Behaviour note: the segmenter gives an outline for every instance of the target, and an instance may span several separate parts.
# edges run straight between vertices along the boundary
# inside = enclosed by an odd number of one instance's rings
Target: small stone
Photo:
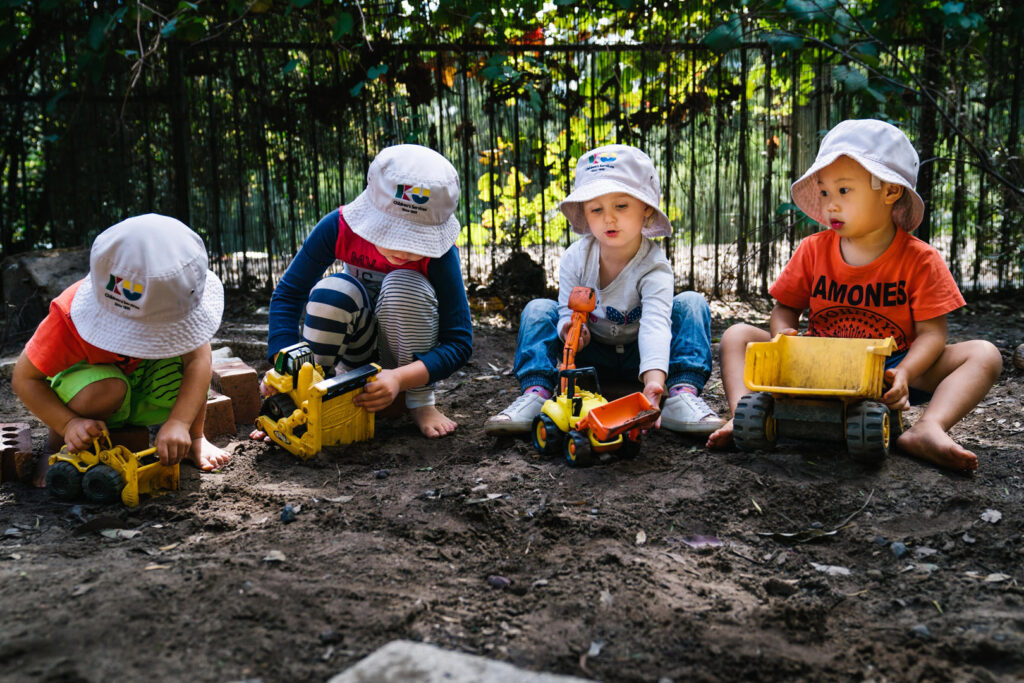
[[[505,577],[497,575],[492,575],[488,577],[487,582],[493,587],[501,589],[505,589],[512,585],[512,581]]]
[[[384,479],[388,478],[390,473],[388,469],[380,469],[373,472],[374,476],[378,479]]]
[[[877,569],[871,569],[866,571],[866,575],[870,578],[877,580],[884,578],[883,572]]]
[[[1024,344],[1020,344],[1016,349],[1013,355],[1013,365],[1018,369],[1024,369]]]
[[[323,644],[328,645],[340,643],[343,639],[343,634],[335,629],[328,629],[318,634],[319,641]]]
[[[931,635],[930,631],[926,625],[922,624],[918,624],[910,629],[910,634],[917,637],[924,639],[930,639]]]
[[[880,536],[875,536],[873,541],[876,545],[884,547],[888,542],[884,537]]]
[[[907,552],[907,548],[905,544],[899,541],[895,541],[891,543],[890,548],[891,553],[897,558],[901,557]]]
[[[797,592],[798,588],[792,584],[775,577],[771,577],[765,582],[764,587],[767,594],[782,597],[787,597]]]
[[[292,505],[285,505],[280,516],[281,521],[287,524],[295,521],[296,517],[296,513]]]

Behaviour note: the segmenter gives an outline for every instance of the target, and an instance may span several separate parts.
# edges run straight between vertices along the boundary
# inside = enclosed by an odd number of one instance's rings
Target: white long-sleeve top
[[[639,374],[654,369],[668,372],[671,331],[671,316],[673,293],[673,271],[662,249],[650,239],[644,237],[638,251],[615,279],[604,288],[599,288],[600,244],[592,235],[586,235],[565,250],[560,263],[559,286],[559,330],[561,334],[573,314],[568,305],[570,293],[574,286],[592,287],[596,293],[596,309],[589,315],[588,326],[592,339],[613,346],[638,341],[640,360]]]

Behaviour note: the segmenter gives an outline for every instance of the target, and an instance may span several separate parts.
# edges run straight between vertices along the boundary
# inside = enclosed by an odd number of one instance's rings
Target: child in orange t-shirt
[[[776,300],[770,319],[770,332],[743,323],[730,327],[722,337],[720,351],[725,392],[733,412],[746,390],[743,377],[746,343],[769,340],[775,334],[796,334],[801,313],[808,310],[807,335],[852,338],[896,338],[897,350],[886,362],[885,381],[891,386],[881,398],[890,408],[903,410],[911,404],[929,402],[921,418],[895,441],[899,449],[949,469],[976,470],[977,456],[954,441],[946,432],[983,398],[1001,373],[1002,359],[997,348],[985,340],[946,344],[946,315],[966,303],[942,258],[934,248],[909,234],[922,221],[924,204],[914,189],[920,158],[902,131],[878,120],[850,120],[840,123],[823,138],[815,163],[791,188],[794,201],[804,213],[831,229],[805,237],[769,291]],[[721,448],[732,444],[732,420],[708,438],[707,446]]]
[[[161,463],[174,464],[187,457],[205,471],[226,465],[231,456],[204,438],[205,407],[211,376],[210,340],[220,325],[223,308],[223,286],[215,274],[208,270],[208,256],[201,238],[181,222],[166,216],[149,214],[129,218],[103,231],[92,244],[89,276],[65,289],[51,304],[50,311],[28,342],[13,371],[12,388],[28,409],[51,429],[48,447],[55,452],[63,441],[73,451],[88,449],[105,429],[129,425],[161,425],[154,442]],[[46,483],[48,459],[39,457],[33,483],[41,488]]]

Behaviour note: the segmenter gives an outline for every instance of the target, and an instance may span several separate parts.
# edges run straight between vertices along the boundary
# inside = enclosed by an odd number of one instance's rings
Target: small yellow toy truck
[[[778,334],[770,342],[751,342],[746,349],[744,375],[745,386],[753,392],[740,399],[735,412],[733,438],[738,448],[745,451],[771,450],[780,436],[824,440],[844,440],[852,458],[866,464],[878,464],[889,455],[893,443],[903,430],[902,413],[889,409],[883,402],[885,360],[897,348],[894,338],[878,339],[829,338]]]
[[[60,451],[49,458],[50,467],[46,477],[46,486],[50,493],[63,500],[74,500],[83,494],[91,502],[105,504],[115,503],[119,500],[130,508],[139,505],[141,494],[159,495],[179,488],[179,465],[168,466],[161,464],[156,455],[156,447],[134,453],[124,446],[112,444],[108,433],[104,431],[102,436],[94,440],[94,451],[69,452],[66,444]],[[105,440],[107,447],[101,449],[100,440]]]
[[[618,451],[621,457],[632,458],[639,453],[644,430],[652,426],[660,415],[660,410],[652,405],[642,393],[637,392],[610,402],[601,395],[595,367],[575,369],[575,357],[583,324],[596,305],[594,289],[587,287],[574,287],[570,294],[569,305],[573,312],[563,351],[563,360],[560,371],[560,393],[546,401],[532,425],[533,446],[541,455],[555,455],[562,451],[569,466],[583,466],[593,463],[592,453]],[[577,380],[583,377],[590,377],[596,390],[592,391],[579,388]]]
[[[352,399],[361,392],[366,383],[374,380],[381,367],[375,364],[368,364],[339,376],[325,380],[322,368],[314,362],[311,349],[305,341],[282,349],[277,355],[274,368],[267,373],[266,382],[278,392],[264,400],[256,425],[276,443],[303,460],[311,458],[320,452],[323,447],[369,440],[374,436],[374,414],[354,404]]]

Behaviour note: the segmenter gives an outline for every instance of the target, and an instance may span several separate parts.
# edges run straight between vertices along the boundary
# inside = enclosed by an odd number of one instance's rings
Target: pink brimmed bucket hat
[[[376,246],[432,258],[440,258],[454,245],[461,228],[455,214],[460,194],[458,174],[453,165],[436,151],[420,145],[404,144],[385,148],[372,161],[368,170],[366,188],[356,199],[342,208],[343,218],[356,234]]]
[[[90,254],[90,272],[73,297],[70,314],[78,334],[88,343],[112,353],[143,359],[164,359],[184,355],[210,341],[220,325],[224,306],[223,286],[218,277],[208,269],[208,256],[202,239],[184,224],[173,218],[156,214],[148,214],[129,218],[105,230],[94,240]]]
[[[642,151],[634,147],[623,145],[607,145],[584,153],[576,164],[573,192],[559,204],[559,208],[569,221],[574,231],[580,234],[587,234],[589,229],[583,209],[583,203],[600,196],[612,193],[625,193],[645,203],[655,210],[641,232],[646,237],[657,237],[671,234],[671,225],[668,218],[660,208],[661,193],[657,173],[651,159]]]
[[[924,212],[924,202],[915,189],[919,166],[919,156],[904,133],[893,125],[875,119],[843,120],[823,137],[815,162],[791,187],[792,199],[804,213],[818,223],[826,223],[825,217],[821,212],[816,174],[841,156],[847,156],[855,160],[871,174],[882,181],[901,185],[906,188],[902,196],[893,206],[893,223],[909,232],[920,226]]]

